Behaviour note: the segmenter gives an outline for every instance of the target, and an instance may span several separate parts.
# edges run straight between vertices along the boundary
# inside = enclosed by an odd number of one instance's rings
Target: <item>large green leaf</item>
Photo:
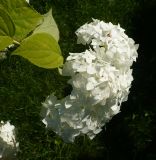
[[[1,7],[0,8],[0,36],[11,36],[12,37],[15,33],[15,27],[13,22],[11,18],[5,10]]]
[[[52,35],[55,39],[57,42],[59,39],[59,31],[56,23],[52,15],[52,9],[50,9],[49,12],[44,15],[43,23],[37,27],[34,31],[34,33],[40,33],[44,32]]]
[[[14,39],[18,41],[20,41],[28,35],[31,31],[35,29],[35,27],[41,23],[42,21],[42,16],[30,7],[30,5],[24,0],[0,0],[0,6],[2,6],[8,13],[12,19],[15,25],[16,30],[15,32]]]
[[[13,43],[13,39],[11,37],[5,36],[0,36],[0,51],[1,51],[11,44]]]
[[[61,52],[58,44],[54,38],[50,35],[46,33],[38,33],[33,35],[32,35],[21,42],[21,46],[17,48],[18,49],[13,52],[13,55],[19,55],[27,59],[34,64],[40,67],[47,68],[55,68],[61,66],[63,63],[63,57],[61,56]]]

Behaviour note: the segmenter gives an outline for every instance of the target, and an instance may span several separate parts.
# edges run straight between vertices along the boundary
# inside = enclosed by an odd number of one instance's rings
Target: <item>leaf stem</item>
[[[21,44],[17,41],[15,40],[14,40],[13,39],[13,43],[19,45]]]

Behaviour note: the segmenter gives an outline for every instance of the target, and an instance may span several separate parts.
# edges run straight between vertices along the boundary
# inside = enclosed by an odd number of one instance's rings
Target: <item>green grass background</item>
[[[69,52],[79,52],[84,50],[84,47],[76,44],[76,38],[75,31],[82,25],[87,22],[91,22],[91,18],[95,18],[116,24],[120,24],[125,29],[127,34],[140,44],[139,55],[138,62],[133,66],[134,70],[133,74],[135,79],[132,85],[131,91],[128,102],[125,102],[122,106],[122,111],[117,115],[104,127],[102,132],[95,137],[92,141],[85,136],[78,137],[74,144],[66,144],[56,135],[51,131],[46,130],[44,125],[42,124],[40,114],[41,104],[49,94],[54,92],[57,97],[61,98],[70,93],[71,87],[67,85],[68,78],[59,75],[57,69],[46,70],[35,66],[21,57],[8,55],[7,59],[0,62],[0,120],[6,121],[9,120],[17,127],[17,138],[20,144],[20,150],[17,156],[17,160],[82,160],[102,160],[155,160],[156,156],[154,147],[156,129],[154,116],[156,115],[154,104],[155,95],[151,94],[155,86],[154,80],[155,72],[154,68],[156,63],[154,44],[152,40],[155,36],[154,28],[155,28],[154,18],[155,4],[154,0],[149,1],[145,0],[35,0],[30,2],[32,6],[41,13],[46,13],[52,5],[53,15],[58,25],[60,32],[60,40],[59,42],[64,58],[67,58]]]

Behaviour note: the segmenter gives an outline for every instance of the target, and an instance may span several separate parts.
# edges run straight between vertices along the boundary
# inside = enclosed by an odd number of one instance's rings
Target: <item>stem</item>
[[[17,41],[15,40],[14,40],[13,39],[13,43],[19,45],[21,44]]]

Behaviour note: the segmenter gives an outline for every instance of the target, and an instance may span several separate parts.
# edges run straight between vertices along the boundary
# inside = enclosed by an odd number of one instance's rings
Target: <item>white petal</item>
[[[65,103],[65,107],[68,108],[69,108],[73,105],[72,104],[66,101]]]
[[[89,90],[93,90],[94,88],[94,84],[92,82],[88,82],[86,86],[86,89]]]
[[[95,74],[96,73],[96,69],[91,65],[90,64],[87,68],[87,73],[90,74]]]

